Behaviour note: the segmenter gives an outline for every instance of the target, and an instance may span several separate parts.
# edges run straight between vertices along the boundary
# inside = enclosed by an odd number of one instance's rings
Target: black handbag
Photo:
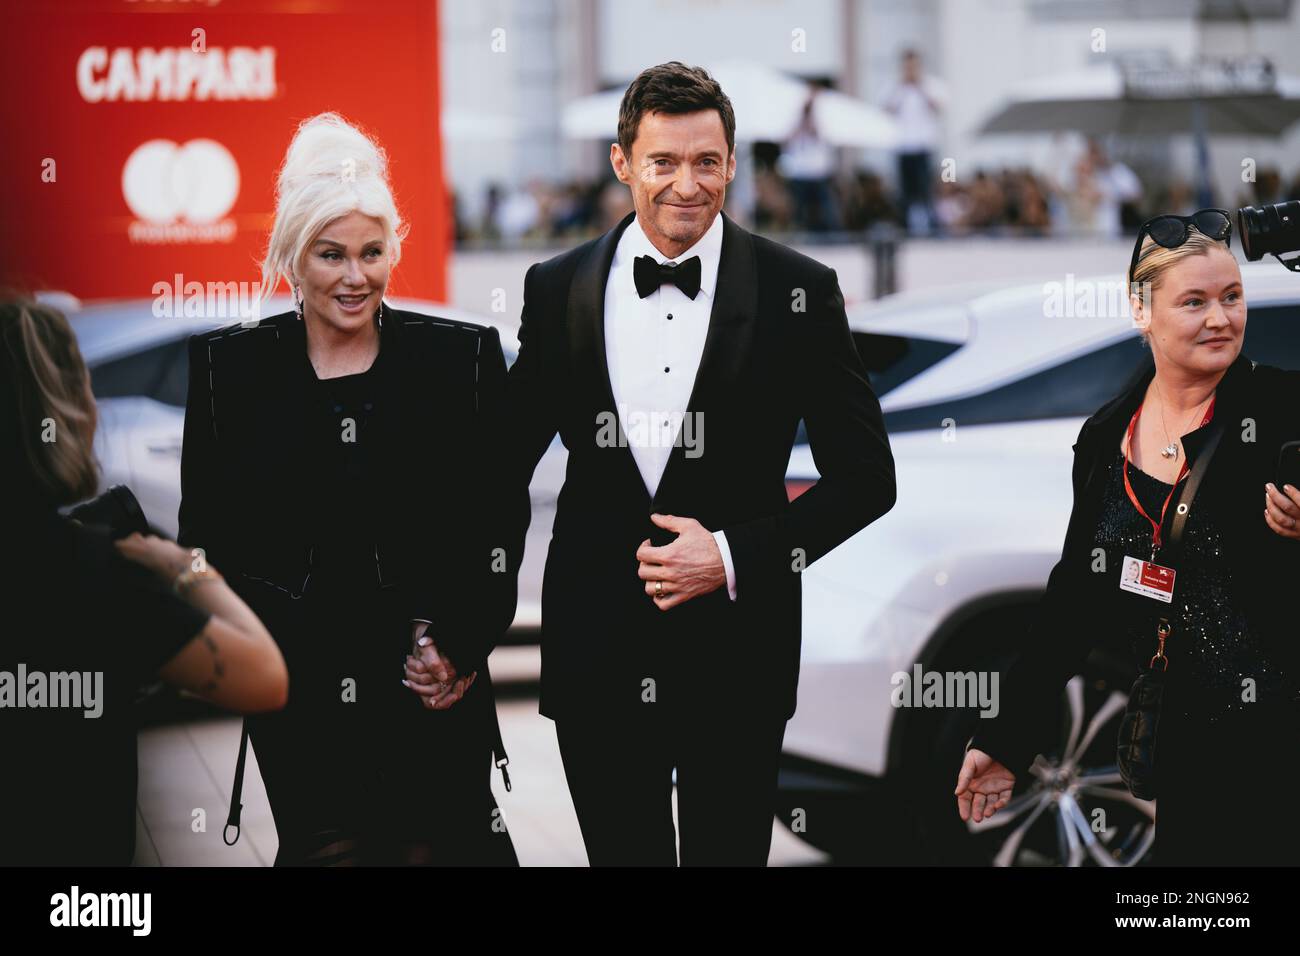
[[[1122,778],[1132,796],[1146,800],[1155,799],[1157,791],[1156,766],[1157,734],[1163,699],[1168,659],[1165,653],[1166,642],[1174,630],[1168,616],[1161,616],[1156,627],[1157,651],[1134,681],[1120,726],[1117,741],[1117,764]],[[1162,563],[1173,568],[1192,501],[1225,429],[1225,422],[1217,415],[1203,449],[1190,472],[1179,498],[1169,536],[1162,549]]]

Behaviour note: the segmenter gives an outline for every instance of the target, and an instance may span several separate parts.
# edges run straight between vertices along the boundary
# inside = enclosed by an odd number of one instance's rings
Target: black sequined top
[[[1247,562],[1225,552],[1221,518],[1202,501],[1184,527],[1181,555],[1175,561],[1176,576],[1173,600],[1170,604],[1119,589],[1119,580],[1125,556],[1151,560],[1152,524],[1134,508],[1126,492],[1123,479],[1124,454],[1117,450],[1109,467],[1096,541],[1105,551],[1106,590],[1113,598],[1113,619],[1126,630],[1135,661],[1144,667],[1156,650],[1155,628],[1161,614],[1169,617],[1173,629],[1165,648],[1168,659],[1169,704],[1213,722],[1229,712],[1246,710],[1251,692],[1258,701],[1275,701],[1284,696],[1300,701],[1300,689],[1264,656],[1251,624],[1249,611],[1237,597],[1234,576],[1247,568]],[[1127,472],[1134,492],[1147,514],[1157,519],[1172,486],[1130,465]],[[1176,494],[1169,507],[1164,527],[1168,531],[1177,500]]]

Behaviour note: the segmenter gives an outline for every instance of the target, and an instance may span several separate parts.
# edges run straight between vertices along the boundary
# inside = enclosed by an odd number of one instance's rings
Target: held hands
[[[1006,806],[1010,799],[1016,776],[1003,765],[982,751],[972,748],[967,751],[959,776],[955,793],[957,798],[959,815],[964,822],[970,820],[973,814],[976,823],[993,816],[996,811]]]
[[[447,710],[462,698],[476,678],[476,671],[465,677],[459,676],[450,660],[441,654],[428,636],[423,635],[428,625],[423,622],[417,622],[412,629],[417,655],[409,655],[406,659],[403,684],[419,696],[424,707],[430,710]]]
[[[675,532],[679,537],[663,547],[652,547],[649,538],[642,542],[635,554],[639,562],[638,575],[646,583],[645,592],[661,611],[666,611],[696,597],[712,592],[726,584],[726,571],[718,545],[712,534],[695,519],[668,515],[652,514],[651,519],[656,526]],[[655,587],[659,581],[662,588]]]
[[[1289,484],[1279,491],[1271,482],[1265,485],[1265,520],[1269,527],[1280,536],[1300,541],[1300,490]]]

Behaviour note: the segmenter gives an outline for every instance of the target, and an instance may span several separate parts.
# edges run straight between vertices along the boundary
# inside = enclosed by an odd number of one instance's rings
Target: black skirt
[[[282,711],[249,717],[250,734],[281,842],[275,865],[332,865],[361,864],[514,865],[518,862],[491,790],[494,703],[489,683],[481,673],[463,699],[446,711],[428,711],[412,691],[401,684],[404,660],[410,648],[410,621],[402,618],[389,594],[375,586],[373,560],[316,567],[302,597],[294,603],[293,614],[274,631],[289,669],[289,703]]]

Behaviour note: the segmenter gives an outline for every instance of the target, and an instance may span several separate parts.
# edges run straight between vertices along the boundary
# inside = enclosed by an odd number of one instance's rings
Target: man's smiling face
[[[672,259],[693,245],[707,230],[723,207],[726,187],[735,176],[735,154],[729,151],[723,122],[717,110],[709,109],[679,114],[649,112],[642,116],[628,157],[617,143],[611,146],[611,161],[618,179],[631,188],[636,215],[645,234],[660,252]]]

